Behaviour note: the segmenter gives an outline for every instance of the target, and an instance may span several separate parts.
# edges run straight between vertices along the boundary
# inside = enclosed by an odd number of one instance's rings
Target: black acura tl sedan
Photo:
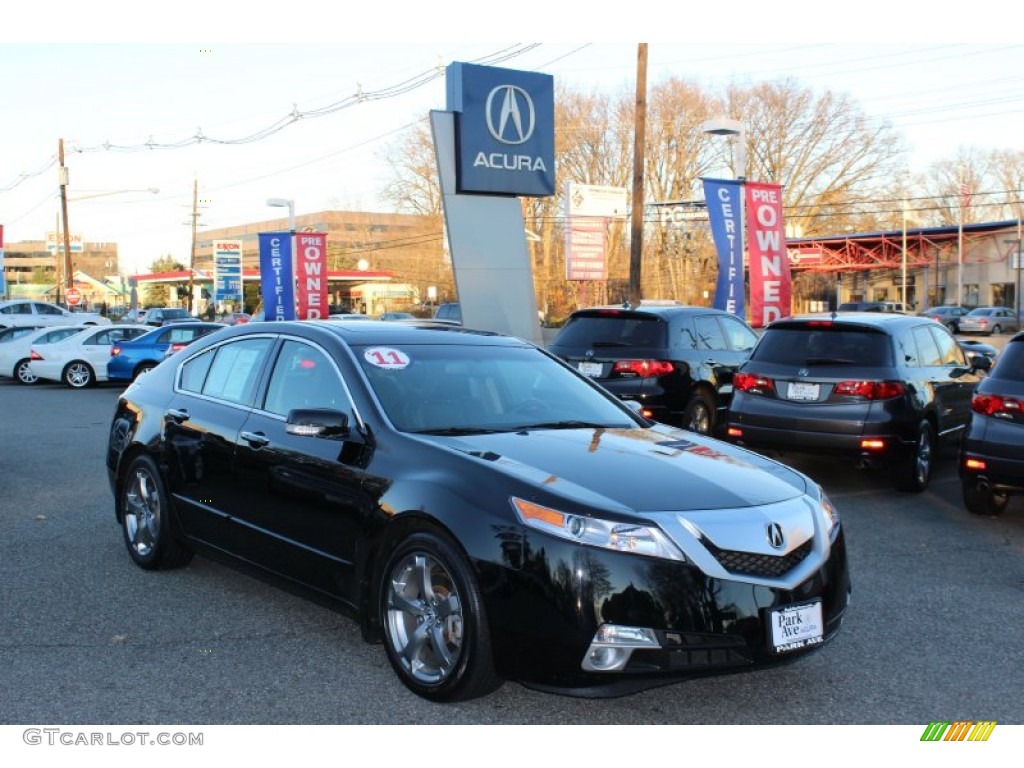
[[[816,650],[839,630],[851,591],[843,531],[837,511],[818,484],[782,464],[707,437],[648,421],[594,382],[535,345],[515,338],[431,323],[303,321],[253,323],[220,330],[191,344],[124,390],[113,414],[106,459],[118,523],[131,558],[145,570],[181,567],[198,551],[302,592],[356,619],[369,642],[381,642],[398,677],[411,691],[433,701],[465,700],[492,692],[507,678],[538,689],[583,696],[619,695],[683,678],[785,662]]]

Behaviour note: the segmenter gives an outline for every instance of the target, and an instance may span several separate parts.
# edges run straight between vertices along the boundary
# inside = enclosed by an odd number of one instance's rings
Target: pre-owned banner
[[[742,204],[743,182],[739,180],[719,180],[703,179],[704,190],[710,224],[718,258],[718,275],[713,306],[741,317],[745,316],[742,220]]]
[[[295,320],[295,298],[291,232],[272,232],[259,234],[259,244],[261,288],[266,320]]]
[[[296,264],[298,311],[298,319],[325,319],[329,313],[326,247],[326,233],[303,233],[296,234]]]
[[[763,327],[775,320],[791,316],[791,276],[786,246],[782,208],[782,189],[780,185],[751,182],[746,182],[746,205],[748,242],[751,315],[751,326]]]

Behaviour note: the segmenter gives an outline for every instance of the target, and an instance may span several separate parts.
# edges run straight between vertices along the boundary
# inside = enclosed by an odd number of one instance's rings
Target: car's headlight
[[[838,528],[839,524],[839,514],[837,509],[825,492],[823,488],[819,487],[820,503],[826,526],[826,532],[831,538]]]
[[[628,553],[685,562],[686,558],[658,527],[634,524],[566,513],[512,496],[512,505],[523,524],[572,542]]]

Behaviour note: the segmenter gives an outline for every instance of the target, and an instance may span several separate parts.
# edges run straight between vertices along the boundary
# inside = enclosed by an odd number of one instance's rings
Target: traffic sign
[[[65,294],[66,301],[69,306],[77,306],[80,302],[82,297],[80,292],[77,288],[71,287],[67,287]]]

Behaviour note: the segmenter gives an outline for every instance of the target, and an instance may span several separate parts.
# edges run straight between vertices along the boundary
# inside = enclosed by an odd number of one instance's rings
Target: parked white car
[[[150,327],[134,324],[121,324],[100,328],[87,328],[61,341],[49,344],[33,346],[30,351],[29,371],[41,380],[61,382],[70,387],[81,389],[107,380],[107,364],[110,358],[111,347],[117,342],[134,338],[150,331]]]
[[[45,327],[30,330],[25,334],[11,341],[0,344],[0,377],[13,379],[19,383],[28,385],[36,383],[38,379],[29,366],[32,346],[41,346],[58,342],[87,329],[85,326],[62,326],[54,328]]]
[[[54,326],[77,325],[110,325],[111,321],[98,313],[88,312],[69,311],[55,304],[36,300],[14,299],[0,302],[0,328],[19,326]]]

